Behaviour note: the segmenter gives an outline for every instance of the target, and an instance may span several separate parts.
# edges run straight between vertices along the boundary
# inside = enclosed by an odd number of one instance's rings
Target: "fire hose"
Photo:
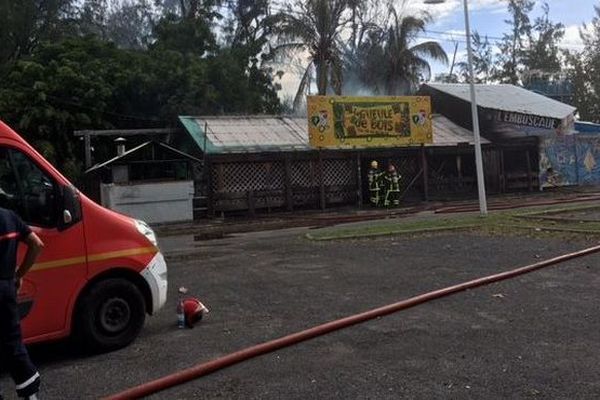
[[[600,251],[600,245],[598,245],[504,272],[479,278],[441,289],[429,292],[404,300],[326,323],[276,339],[243,349],[210,361],[201,363],[194,366],[106,397],[105,400],[137,399],[146,396],[209,374],[252,358],[262,355],[317,337],[370,320],[413,307],[437,299],[478,287],[509,279],[541,269],[577,258],[589,255]]]

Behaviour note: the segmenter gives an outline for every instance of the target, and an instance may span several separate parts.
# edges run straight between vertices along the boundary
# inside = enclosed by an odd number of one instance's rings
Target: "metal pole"
[[[469,20],[469,16],[467,0],[464,0],[465,26],[467,42],[468,66],[470,81],[470,90],[472,117],[474,140],[478,192],[480,212],[482,216],[487,216],[487,205],[485,189],[485,184],[483,170],[483,164],[479,126],[478,112],[476,100],[476,94],[474,81],[473,60],[471,44],[471,34]]]
[[[86,133],[84,136],[85,156],[85,168],[88,169],[92,166],[91,142],[91,140],[90,133]]]

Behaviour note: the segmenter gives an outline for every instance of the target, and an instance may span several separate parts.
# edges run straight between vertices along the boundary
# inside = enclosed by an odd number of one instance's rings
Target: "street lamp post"
[[[479,205],[481,216],[486,216],[488,212],[485,188],[485,183],[483,169],[483,159],[482,155],[479,122],[474,79],[473,60],[471,44],[471,35],[469,19],[468,3],[467,0],[463,0],[464,8],[466,41],[468,60],[468,68],[470,83],[470,92],[471,104],[472,120],[474,139],[476,170],[478,191]],[[447,0],[425,0],[424,4],[441,4]]]

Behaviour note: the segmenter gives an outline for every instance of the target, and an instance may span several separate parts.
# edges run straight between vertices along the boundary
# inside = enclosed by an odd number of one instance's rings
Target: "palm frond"
[[[438,42],[432,41],[427,41],[414,46],[410,47],[409,51],[417,55],[425,57],[437,61],[442,62],[447,65],[448,63],[448,58],[447,54],[443,48]]]
[[[296,93],[294,97],[292,109],[295,112],[299,108],[304,97],[310,81],[310,77],[312,72],[312,62],[307,65],[307,66],[303,74],[301,79]]]

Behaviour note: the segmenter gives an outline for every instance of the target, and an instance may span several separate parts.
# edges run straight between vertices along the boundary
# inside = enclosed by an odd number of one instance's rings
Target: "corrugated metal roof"
[[[308,137],[308,118],[267,116],[214,117],[194,117],[184,116],[179,118],[184,126],[202,150],[210,154],[227,153],[279,151],[288,151],[309,150]]]
[[[476,84],[476,89],[477,103],[479,107],[498,110],[562,119],[574,113],[576,108],[547,97],[514,85],[506,84],[491,85],[481,84]],[[470,103],[470,88],[468,84],[454,84],[428,83],[424,85],[461,99]]]
[[[239,153],[254,153],[276,151],[306,151],[314,149],[309,145],[308,132],[308,122],[306,117],[270,117],[256,116],[234,117],[196,117],[182,116],[180,120],[188,132],[201,149],[210,154]],[[454,146],[460,143],[466,143],[473,144],[473,134],[468,130],[459,126],[443,116],[435,114],[433,118],[433,144],[426,145],[435,147]],[[486,138],[481,138],[482,145],[490,143]],[[205,129],[209,134],[204,134]]]
[[[437,114],[432,114],[433,130],[433,139],[434,143],[427,146],[435,146],[440,147],[451,146],[455,146],[460,143],[468,143],[472,145],[474,144],[474,137],[472,132],[454,123],[444,116]],[[482,137],[481,138],[481,144],[488,144],[492,142]]]

